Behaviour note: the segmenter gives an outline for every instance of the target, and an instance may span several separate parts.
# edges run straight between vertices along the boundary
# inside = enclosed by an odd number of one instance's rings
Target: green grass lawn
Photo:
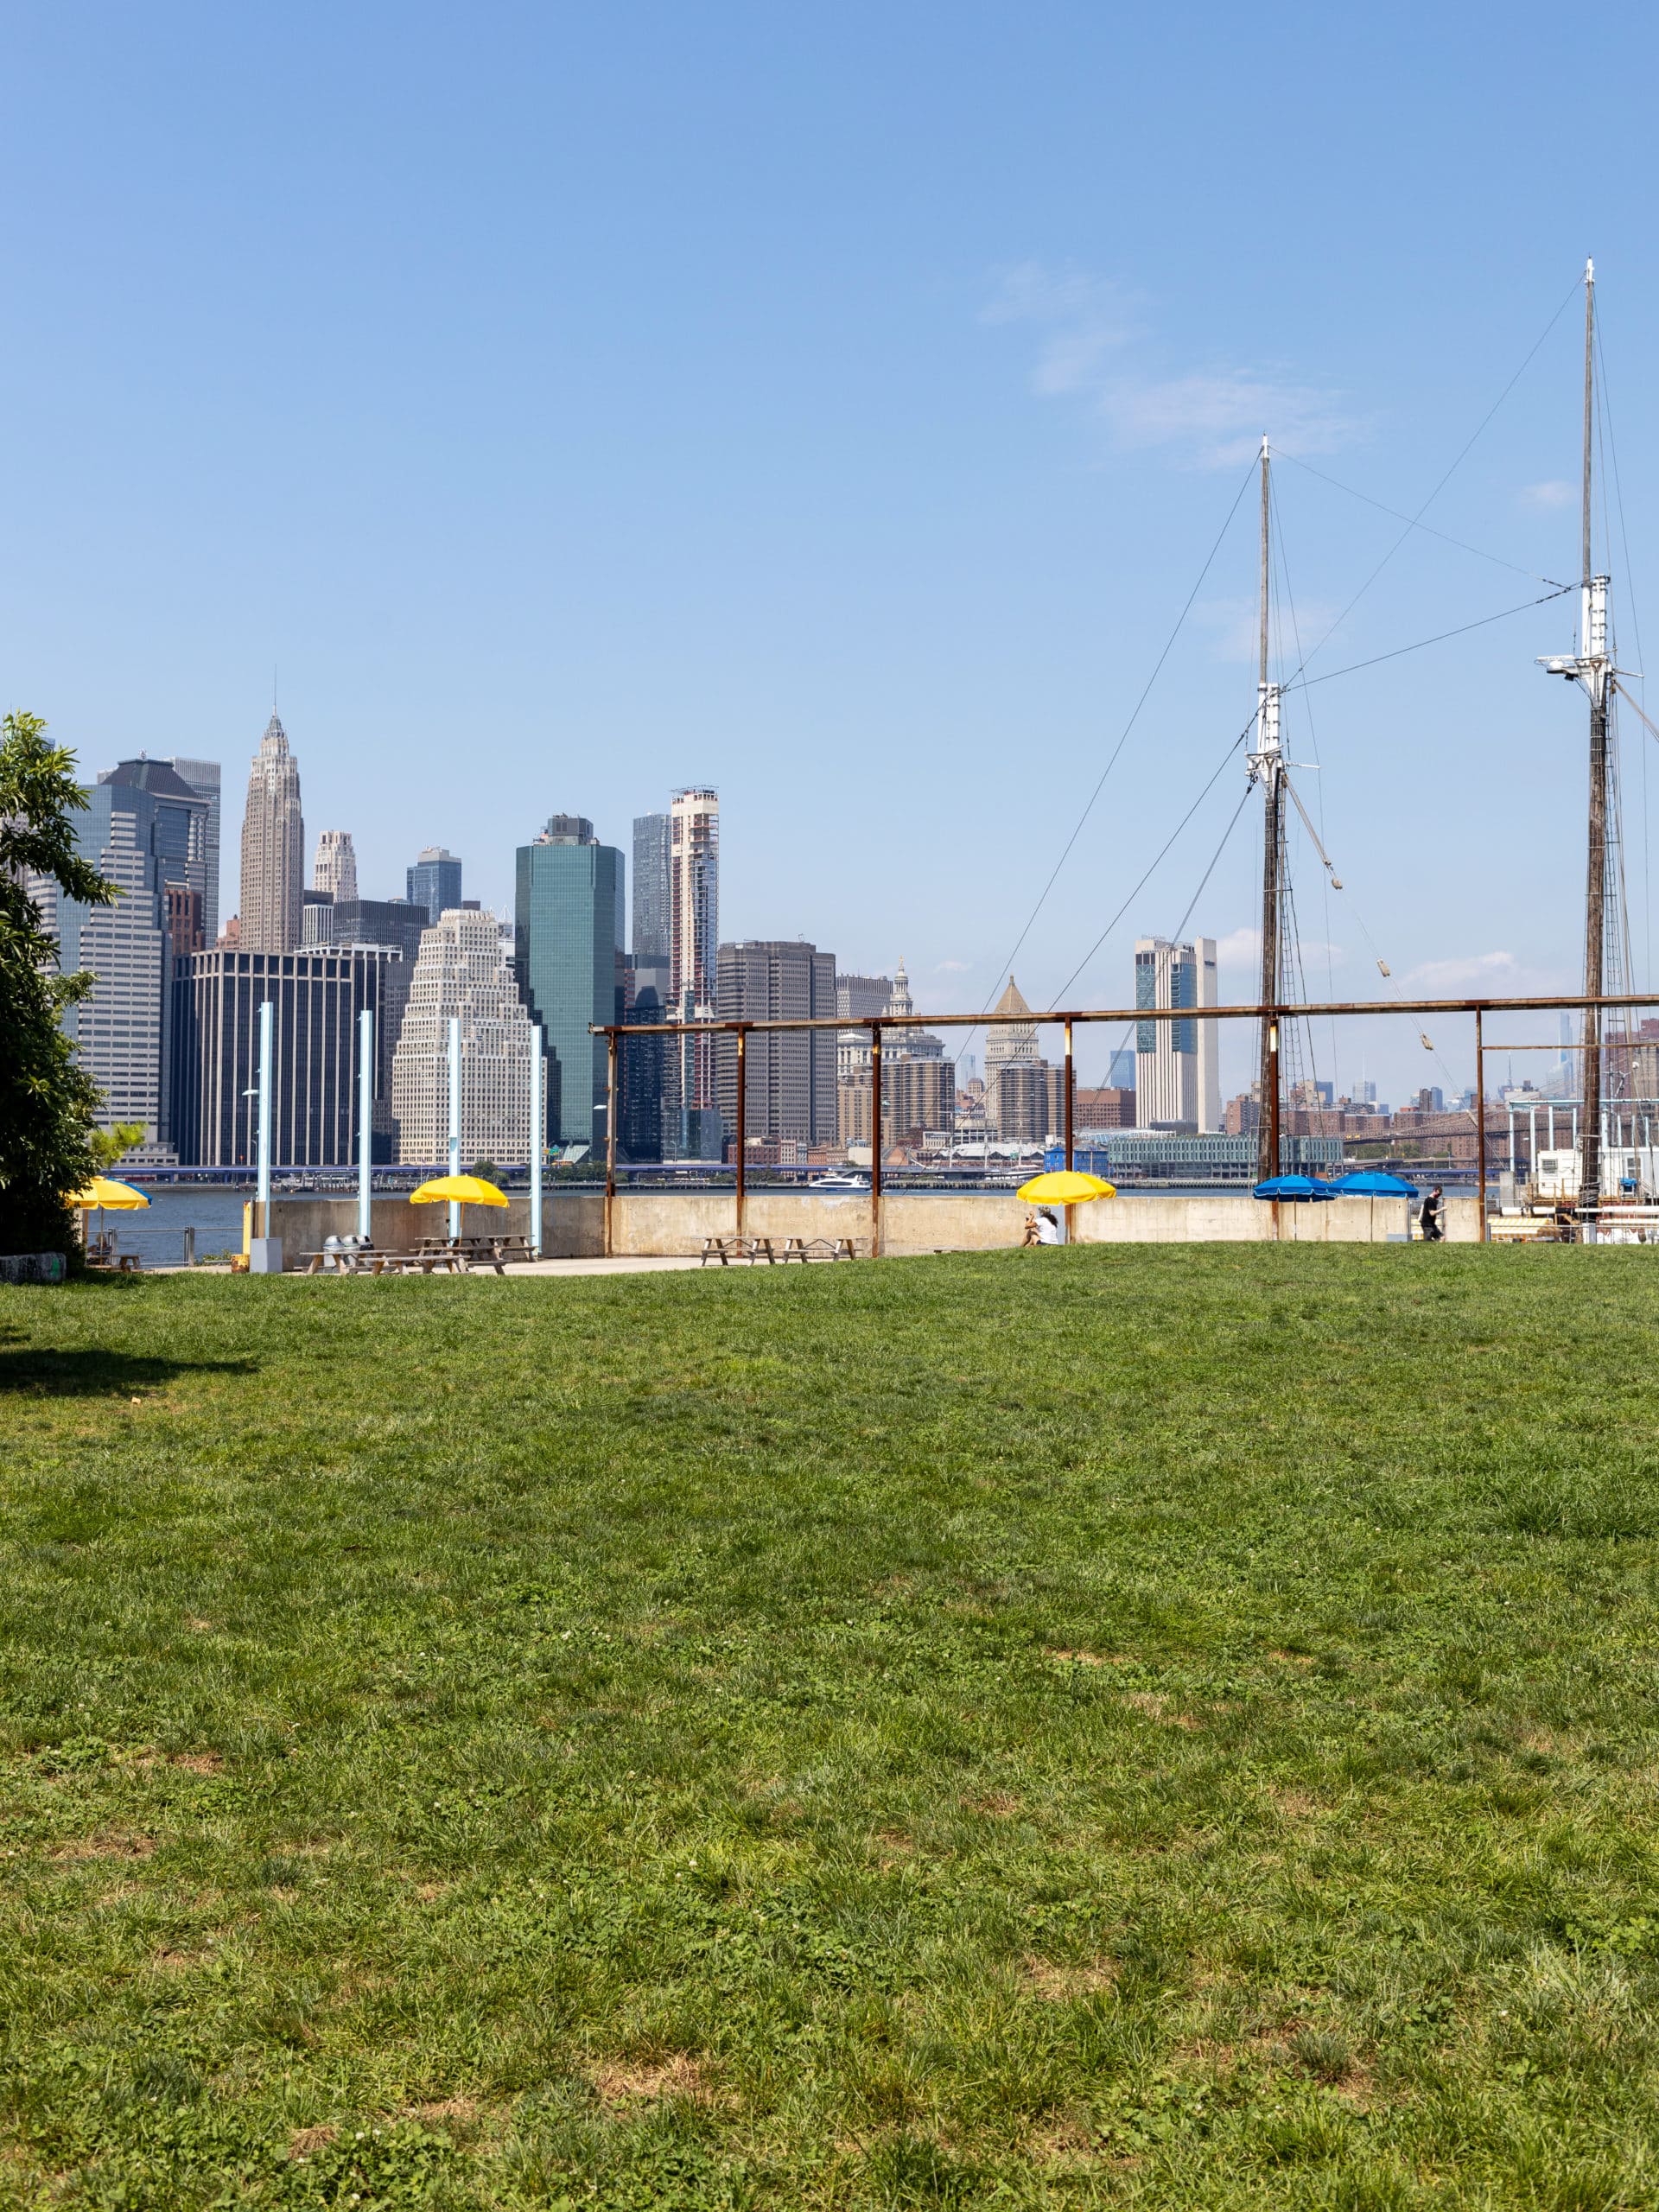
[[[1659,2204],[1658,1453],[1653,1434],[1659,1275],[1639,1251],[1100,1247],[778,1272],[505,1281],[163,1279],[0,1293],[0,2203],[111,2206],[1006,2206],[1618,2208]]]

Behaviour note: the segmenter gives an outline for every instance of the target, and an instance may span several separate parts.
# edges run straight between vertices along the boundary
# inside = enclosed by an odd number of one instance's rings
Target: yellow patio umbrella
[[[83,1214],[83,1247],[87,1243],[86,1224],[84,1217],[93,1211],[135,1211],[147,1209],[150,1202],[144,1193],[129,1184],[96,1174],[85,1188],[73,1195],[68,1203]]]
[[[480,1177],[464,1175],[444,1175],[424,1183],[410,1194],[410,1204],[454,1203],[461,1208],[460,1220],[464,1223],[464,1206],[467,1203],[500,1208],[508,1207],[508,1198],[499,1188]]]
[[[1116,1186],[1101,1178],[1078,1171],[1060,1170],[1041,1173],[1020,1186],[1016,1195],[1025,1201],[1069,1205],[1116,1196]]]

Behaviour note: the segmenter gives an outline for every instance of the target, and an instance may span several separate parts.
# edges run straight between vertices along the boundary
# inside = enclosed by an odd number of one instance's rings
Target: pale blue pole
[[[543,1173],[545,1131],[543,1103],[543,1029],[539,1025],[531,1027],[529,1078],[531,1176],[529,1243],[532,1257],[538,1259],[542,1256]]]
[[[461,1039],[459,1018],[451,1017],[448,1023],[448,1174],[457,1177],[460,1173],[461,1135]],[[448,1233],[451,1238],[459,1236],[461,1211],[458,1202],[451,1199],[448,1208]]]
[[[372,1183],[374,1049],[374,1012],[365,1008],[359,1016],[359,1175],[358,1235],[365,1243],[372,1239]]]
[[[270,1236],[270,1152],[271,1148],[273,1004],[268,999],[261,1003],[259,1013],[259,1064],[258,1084],[257,1172],[257,1189],[260,1236]]]

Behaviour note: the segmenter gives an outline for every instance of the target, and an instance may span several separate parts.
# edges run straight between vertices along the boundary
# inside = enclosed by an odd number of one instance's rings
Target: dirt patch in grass
[[[289,2152],[290,2158],[303,2158],[335,2140],[340,2130],[334,2124],[321,2124],[302,2128],[294,2132],[289,2139]]]
[[[400,2116],[429,2124],[444,2121],[468,2124],[476,2119],[479,2108],[476,2101],[467,2095],[455,2095],[441,2101],[418,2103],[404,2107]]]
[[[213,1751],[169,1753],[167,1763],[170,1765],[201,1775],[216,1775],[222,1771],[226,1763],[222,1755]]]
[[[1182,1712],[1171,1712],[1169,1699],[1162,1694],[1153,1692],[1128,1692],[1123,1694],[1123,1703],[1164,1725],[1192,1732],[1198,1731],[1204,1725],[1196,1716]]]
[[[143,1859],[152,1855],[156,1847],[154,1839],[147,1835],[124,1832],[105,1831],[92,1836],[69,1840],[53,1847],[48,1856],[57,1864],[126,1859]]]
[[[601,2101],[607,2107],[622,2107],[673,2098],[701,2103],[710,2102],[710,2093],[698,2064],[683,2053],[659,2062],[602,2061],[589,2068],[589,2077]]]
[[[1082,1962],[1062,1962],[1032,1957],[1024,1961],[1024,1979],[1027,1986],[1036,1994],[1050,2001],[1065,2001],[1112,1987],[1117,1978],[1116,1963],[1104,1958]]]

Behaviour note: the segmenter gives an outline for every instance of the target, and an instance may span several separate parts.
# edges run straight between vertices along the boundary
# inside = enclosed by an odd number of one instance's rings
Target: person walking
[[[1423,1242],[1442,1242],[1444,1236],[1443,1209],[1443,1187],[1436,1184],[1425,1198],[1420,1217]]]

